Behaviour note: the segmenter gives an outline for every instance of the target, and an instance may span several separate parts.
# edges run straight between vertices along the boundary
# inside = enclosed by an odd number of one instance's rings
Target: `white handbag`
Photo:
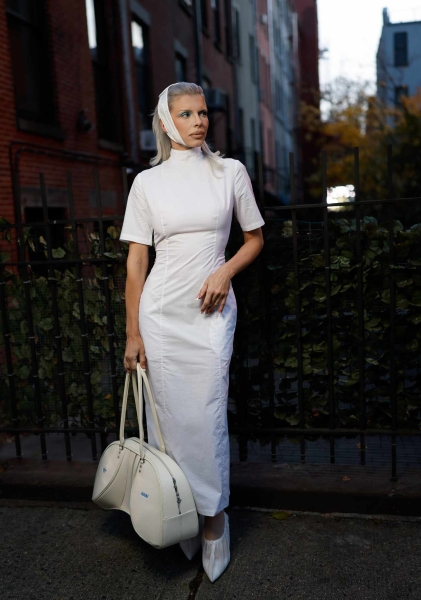
[[[163,548],[196,536],[199,530],[199,521],[195,503],[190,486],[184,473],[174,460],[165,453],[165,446],[159,425],[154,401],[146,372],[137,362],[137,387],[135,372],[131,373],[134,394],[139,426],[139,437],[124,439],[124,431],[129,385],[130,373],[126,373],[120,427],[120,439],[113,442],[103,452],[97,469],[93,491],[92,500],[105,510],[115,509],[124,511],[130,515],[134,529],[141,538],[156,548]],[[143,392],[141,376],[145,384],[157,433],[159,438],[160,451],[144,442],[143,423]]]

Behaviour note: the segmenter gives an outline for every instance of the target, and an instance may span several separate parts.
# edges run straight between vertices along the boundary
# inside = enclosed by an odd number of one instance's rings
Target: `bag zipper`
[[[148,450],[157,458],[158,458],[167,470],[168,471],[172,478],[173,484],[177,499],[178,512],[181,514],[180,506],[181,500],[178,490],[176,480],[173,476],[172,472],[170,470],[163,460],[156,454],[150,446],[148,446]]]

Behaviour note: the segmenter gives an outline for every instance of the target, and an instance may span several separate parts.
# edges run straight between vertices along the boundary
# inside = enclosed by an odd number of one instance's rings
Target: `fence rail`
[[[390,436],[391,479],[397,480],[397,437],[420,439],[421,405],[415,397],[421,397],[421,365],[415,354],[421,345],[421,259],[421,239],[417,225],[420,221],[421,198],[394,198],[392,148],[388,147],[388,199],[366,200],[361,199],[359,151],[354,148],[354,172],[355,200],[348,204],[327,202],[326,152],[322,152],[322,195],[320,204],[296,204],[294,154],[290,154],[291,206],[265,206],[262,188],[255,191],[265,223],[265,248],[254,264],[232,281],[239,307],[229,391],[236,407],[230,409],[230,433],[238,436],[240,460],[247,460],[249,436],[269,436],[273,462],[279,459],[278,443],[282,435],[300,440],[300,461],[306,461],[306,442],[313,436],[329,439],[329,462],[335,462],[335,438],[347,436],[359,437],[360,464],[366,464],[367,436]],[[97,216],[88,218],[75,217],[72,173],[67,174],[69,219],[49,219],[44,174],[39,177],[44,220],[28,224],[21,221],[19,182],[14,182],[17,223],[1,223],[3,251],[8,243],[12,255],[2,261],[0,272],[0,303],[2,335],[5,344],[0,366],[7,379],[0,432],[14,434],[16,455],[22,457],[21,434],[39,433],[42,459],[47,459],[47,433],[63,433],[67,460],[72,460],[71,434],[82,433],[89,436],[93,460],[99,460],[95,433],[100,433],[101,447],[105,449],[109,432],[118,436],[124,371],[122,366],[125,338],[123,294],[125,251],[119,246],[117,225],[124,215],[103,215],[98,169],[93,169]],[[27,227],[43,228],[45,259],[32,259],[26,255],[37,240],[32,239]],[[51,232],[60,225],[69,232],[59,257],[55,259]],[[322,213],[320,220],[310,220],[311,231],[304,230],[299,215]],[[241,232],[234,229],[228,247],[228,254],[236,252]],[[352,220],[332,211],[336,207],[353,212]],[[406,221],[415,220],[412,228],[398,220],[404,205]],[[375,386],[383,393],[386,386],[389,396],[376,401]],[[124,196],[128,192],[127,174],[122,170]],[[386,282],[382,289],[374,289],[371,279]],[[46,269],[47,277],[36,276],[37,267]],[[369,248],[375,242],[383,243],[378,252]],[[138,429],[130,423],[126,430],[135,433]],[[403,297],[402,290],[411,289],[411,296]]]

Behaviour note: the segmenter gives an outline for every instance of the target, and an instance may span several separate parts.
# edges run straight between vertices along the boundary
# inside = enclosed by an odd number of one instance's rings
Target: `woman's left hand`
[[[203,297],[204,301],[201,307],[201,312],[211,313],[217,304],[221,302],[218,312],[222,313],[230,288],[230,284],[231,278],[224,264],[219,269],[208,277],[203,284],[198,296],[199,299]]]

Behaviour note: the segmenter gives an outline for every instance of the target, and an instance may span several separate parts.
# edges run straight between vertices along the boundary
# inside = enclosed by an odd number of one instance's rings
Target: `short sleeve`
[[[256,202],[252,187],[251,181],[244,164],[240,160],[235,160],[234,202],[234,213],[243,231],[249,231],[257,228],[265,224]]]
[[[152,232],[151,217],[149,208],[142,186],[140,172],[135,178],[133,182],[128,196],[123,223],[120,236],[120,241],[129,242],[131,241],[152,246]]]

